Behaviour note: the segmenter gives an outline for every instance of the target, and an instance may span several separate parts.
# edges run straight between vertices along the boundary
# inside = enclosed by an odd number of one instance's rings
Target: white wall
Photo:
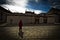
[[[27,25],[31,23],[34,23],[35,21],[34,17],[24,16],[7,16],[7,22],[8,24],[18,24],[21,19],[23,23],[23,24],[27,24]],[[53,17],[48,17],[47,19],[47,23],[55,23],[55,18]],[[43,23],[43,17],[40,17],[39,19],[39,23]],[[10,20],[12,19],[13,20],[12,23],[11,22]]]
[[[7,21],[10,25],[11,23],[10,19],[11,20],[12,18],[12,24],[16,24],[17,21],[18,23],[18,16],[7,16]]]
[[[23,23],[24,24],[34,23],[34,17],[24,16],[7,16],[7,22],[8,24],[18,24],[21,19]],[[10,20],[12,19],[13,20],[12,23],[11,22]]]
[[[53,17],[48,17],[47,19],[47,23],[55,23],[55,18]]]
[[[39,19],[39,23],[43,23],[43,17],[40,17]]]

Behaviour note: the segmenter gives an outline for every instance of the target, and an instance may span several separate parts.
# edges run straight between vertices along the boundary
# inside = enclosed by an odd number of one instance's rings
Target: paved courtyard
[[[23,30],[22,31],[24,32],[23,39],[22,40],[58,40],[58,37],[56,33],[57,31],[58,26],[23,26]],[[12,27],[0,27],[0,39],[3,40],[21,40],[19,36],[18,34],[19,30],[18,26],[14,26]],[[58,30],[58,32],[59,32],[59,31]]]

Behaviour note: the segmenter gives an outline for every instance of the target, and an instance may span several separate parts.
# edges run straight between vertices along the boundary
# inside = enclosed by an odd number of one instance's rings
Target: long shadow
[[[41,38],[39,39],[42,40],[60,40],[60,25],[55,25],[56,27],[56,29],[51,32],[51,36],[49,33],[48,36],[45,38]],[[19,40],[13,37],[9,36],[5,28],[6,27],[0,27],[0,40]],[[40,38],[36,38],[38,39],[34,39],[37,40]],[[25,38],[24,40],[26,40]]]
[[[55,25],[56,27],[56,29],[51,32],[51,35],[48,35],[47,39],[45,40],[60,40],[60,25]]]
[[[8,35],[8,33],[6,31],[5,27],[0,27],[0,40],[19,40],[15,38]]]

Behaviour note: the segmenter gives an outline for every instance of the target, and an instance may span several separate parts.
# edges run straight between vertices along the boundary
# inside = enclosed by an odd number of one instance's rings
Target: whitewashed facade
[[[5,11],[2,10],[2,12],[0,9],[0,16],[4,18],[1,19],[4,19],[0,21],[0,22],[4,22],[11,25],[15,24],[13,25],[18,25],[18,24],[21,19],[24,25],[27,24],[27,25],[32,24],[36,24],[34,23],[39,24],[44,24],[42,23],[48,24],[52,23],[53,24],[60,23],[59,20],[60,22],[60,11],[58,10],[59,11],[55,11],[58,9],[51,9],[47,14],[45,13],[38,14],[38,15],[33,12],[27,12],[27,10],[24,14],[22,13],[12,13],[4,9]],[[2,13],[4,15],[1,16]]]

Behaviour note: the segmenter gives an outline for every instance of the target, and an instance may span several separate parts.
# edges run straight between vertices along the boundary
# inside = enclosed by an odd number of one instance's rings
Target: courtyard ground
[[[59,40],[59,38],[60,34],[59,36],[60,30],[56,30],[60,28],[60,27],[55,25],[50,25],[52,26],[23,26],[23,30],[22,31],[24,32],[23,39],[22,40]],[[10,27],[0,27],[0,40],[21,40],[19,36],[18,34],[19,30],[18,26],[14,26]]]

